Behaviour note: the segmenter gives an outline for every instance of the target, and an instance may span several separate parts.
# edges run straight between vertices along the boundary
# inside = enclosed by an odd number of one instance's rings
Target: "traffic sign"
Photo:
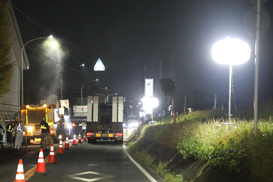
[[[100,58],[99,58],[96,63],[94,67],[94,71],[105,71],[105,67]]]

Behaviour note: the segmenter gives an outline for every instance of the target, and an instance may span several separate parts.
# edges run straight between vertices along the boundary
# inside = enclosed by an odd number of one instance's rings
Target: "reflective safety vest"
[[[41,125],[41,129],[47,129],[47,127],[45,125]]]
[[[12,125],[10,123],[7,131],[10,132],[14,131],[13,130]]]

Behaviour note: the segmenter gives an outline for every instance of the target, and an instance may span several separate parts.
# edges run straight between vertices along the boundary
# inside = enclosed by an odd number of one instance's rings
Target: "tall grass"
[[[179,115],[177,118],[176,123],[173,123],[171,118],[170,118],[162,123],[154,126],[145,126],[140,136],[171,146],[169,147],[176,147],[181,154],[185,158],[205,159],[211,166],[220,166],[232,171],[243,173],[247,173],[250,172],[264,180],[273,181],[273,120],[271,117],[273,106],[268,105],[263,108],[268,108],[269,110],[264,109],[263,115],[266,119],[258,121],[258,132],[255,136],[253,129],[253,121],[247,120],[233,121],[237,125],[233,125],[229,128],[224,124],[225,114],[221,111],[219,112],[214,110],[210,111],[197,111],[187,115]]]

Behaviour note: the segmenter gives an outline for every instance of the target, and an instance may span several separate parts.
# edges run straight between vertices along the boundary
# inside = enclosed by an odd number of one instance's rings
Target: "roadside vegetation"
[[[11,53],[11,30],[9,22],[8,11],[8,10],[4,2],[0,2],[0,41],[0,90],[0,97],[2,96],[10,90],[10,81],[12,77],[14,64],[12,63],[11,62],[10,51]]]
[[[137,151],[137,140],[142,137],[176,148],[183,157],[185,159],[193,158],[197,160],[202,159],[206,160],[209,165],[214,166],[223,167],[228,170],[240,173],[251,173],[263,180],[268,181],[273,181],[273,117],[273,106],[272,101],[270,101],[259,108],[262,108],[262,112],[259,112],[259,116],[263,116],[259,120],[258,126],[259,130],[255,136],[253,129],[253,120],[250,120],[234,118],[233,121],[234,125],[224,125],[226,117],[225,112],[221,110],[196,111],[187,115],[182,114],[177,116],[176,123],[173,123],[172,117],[154,125],[146,125],[139,129],[131,138],[130,148],[142,159],[143,159],[144,154],[139,154],[143,151]],[[176,175],[165,169],[166,164],[159,164],[159,165],[151,168],[157,168],[156,172],[164,178],[169,174],[174,178],[169,181],[175,181]],[[152,159],[149,160],[148,166],[152,165]],[[249,118],[248,114],[241,118]],[[179,180],[183,181],[181,175]],[[244,113],[251,113],[246,110]]]

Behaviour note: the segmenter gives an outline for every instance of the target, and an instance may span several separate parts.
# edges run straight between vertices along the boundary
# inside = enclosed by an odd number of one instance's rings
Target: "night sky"
[[[24,71],[25,103],[37,103],[51,94],[56,94],[60,99],[61,74],[63,79],[63,98],[73,99],[80,96],[80,89],[83,84],[98,77],[100,84],[87,84],[84,90],[92,92],[106,86],[111,93],[117,93],[124,96],[129,100],[139,100],[143,97],[144,85],[143,78],[154,78],[155,86],[154,96],[158,98],[160,93],[159,74],[159,60],[162,60],[162,77],[170,77],[171,69],[173,71],[172,77],[176,83],[178,112],[183,112],[184,95],[187,95],[187,106],[199,109],[211,108],[213,105],[214,95],[217,94],[218,104],[228,105],[228,83],[229,67],[215,62],[211,56],[211,49],[214,43],[228,36],[241,39],[247,42],[252,48],[252,57],[247,63],[233,67],[234,93],[236,104],[252,104],[254,91],[254,42],[255,38],[248,34],[244,25],[244,16],[247,10],[253,6],[248,0],[118,0],[41,0],[37,1],[29,0],[12,0],[17,19],[24,43],[34,38],[47,36],[51,34],[61,42],[63,53],[62,58],[49,57],[41,47],[42,40],[28,44],[26,49],[30,63],[30,70]],[[261,37],[260,48],[259,102],[269,99],[273,96],[272,78],[273,58],[272,46],[273,42],[273,30],[271,26],[266,34]],[[106,67],[106,72],[94,72],[93,68],[99,57]],[[262,6],[273,16],[273,2],[269,1]],[[164,103],[162,108],[166,107],[167,96],[162,95]],[[85,63],[86,67],[80,67],[80,63]],[[171,68],[172,59],[174,64]]]

